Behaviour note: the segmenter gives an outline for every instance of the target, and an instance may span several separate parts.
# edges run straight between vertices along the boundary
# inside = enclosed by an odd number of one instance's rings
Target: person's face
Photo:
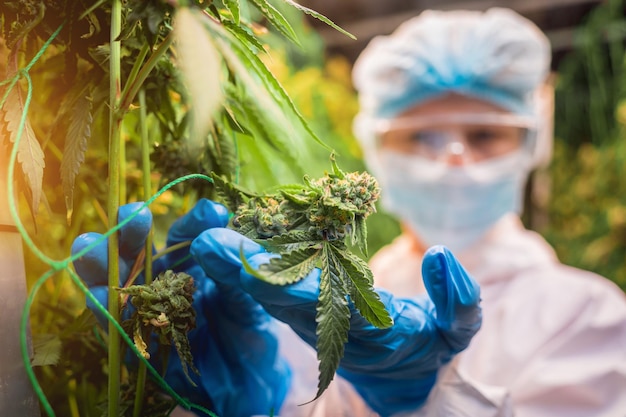
[[[385,121],[377,130],[379,147],[383,150],[388,150],[403,154],[420,156],[432,160],[444,162],[450,165],[461,165],[479,162],[506,155],[523,147],[529,121],[486,101],[454,94],[449,94],[420,104],[410,108],[396,117]]]

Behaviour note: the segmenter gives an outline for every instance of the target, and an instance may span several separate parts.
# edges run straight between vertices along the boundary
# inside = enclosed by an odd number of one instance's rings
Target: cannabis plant
[[[69,266],[74,259],[66,256],[74,236],[83,231],[98,230],[104,223],[108,240],[108,309],[98,305],[109,321],[107,337],[108,417],[124,416],[120,386],[127,383],[120,353],[122,337],[135,351],[142,341],[136,336],[134,344],[119,325],[122,305],[118,291],[120,266],[117,216],[120,205],[133,198],[154,201],[154,186],[190,174],[214,172],[234,182],[251,149],[267,176],[279,178],[273,159],[279,154],[287,169],[300,167],[294,150],[310,140],[330,150],[316,135],[261,58],[267,51],[264,36],[269,30],[297,44],[296,32],[280,10],[284,7],[293,8],[340,29],[325,17],[290,0],[202,1],[87,0],[69,1],[17,0],[0,4],[1,49],[7,57],[6,66],[0,66],[5,79],[0,86],[0,153],[10,153],[10,179],[15,180],[35,220],[40,218],[41,206],[53,213],[53,232],[63,236],[64,247],[48,245],[47,252],[66,252],[56,259],[40,250],[28,232],[19,219],[15,220],[43,274],[33,287],[37,291],[47,279],[59,272],[73,281],[78,300],[91,295]],[[156,334],[164,331],[168,337],[190,326],[173,321],[166,311],[151,318],[157,310],[148,313],[136,312],[142,326],[146,317]],[[127,413],[141,416],[147,363],[143,357],[138,371],[135,407]],[[30,375],[44,410],[50,416],[55,413],[34,376]],[[153,286],[131,290],[139,305],[142,297],[157,290],[161,278]],[[190,405],[173,391],[148,367],[161,387],[178,402]],[[208,184],[197,181],[182,186],[203,196]],[[77,399],[58,402],[54,406],[75,414]],[[327,233],[355,235],[351,228],[337,226],[336,230],[329,228]],[[50,368],[43,374],[50,385],[54,385],[56,369]],[[146,272],[151,263],[151,239],[146,248]],[[170,341],[184,350],[184,340],[175,335]],[[22,346],[26,346],[26,329],[22,323]],[[138,325],[130,333],[144,337]],[[27,354],[23,355],[27,369],[32,367]],[[93,396],[85,395],[81,399],[91,404]],[[80,376],[70,372],[73,385]],[[42,326],[56,321],[47,317]],[[57,302],[64,292],[55,292]],[[148,271],[145,285],[151,285]],[[39,363],[53,365],[52,360]]]
[[[269,251],[280,255],[255,270],[242,258],[246,271],[260,279],[276,285],[285,285],[297,282],[307,276],[316,267],[321,269],[320,288],[316,317],[317,327],[316,331],[317,337],[316,347],[320,373],[316,399],[324,392],[332,380],[342,358],[349,331],[351,312],[349,304],[353,303],[359,313],[373,325],[379,328],[388,328],[394,323],[373,287],[373,275],[366,262],[350,250],[351,246],[366,252],[367,229],[365,219],[374,212],[380,190],[376,179],[365,172],[343,173],[332,158],[332,172],[319,179],[304,178],[304,184],[278,186],[271,193],[260,195],[248,192],[222,178],[215,176],[217,191],[227,205],[235,212],[229,227],[258,242]]]

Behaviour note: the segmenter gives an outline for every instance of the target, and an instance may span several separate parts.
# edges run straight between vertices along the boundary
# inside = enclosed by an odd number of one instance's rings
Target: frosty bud
[[[356,217],[361,216],[363,220],[370,214],[375,212],[375,204],[380,194],[380,189],[375,178],[367,173],[352,172],[344,175],[343,178],[336,176],[326,176],[310,183],[321,191],[320,198],[311,205],[308,218],[313,230],[317,229],[321,233],[325,234],[325,237],[332,240],[342,238],[351,232]]]

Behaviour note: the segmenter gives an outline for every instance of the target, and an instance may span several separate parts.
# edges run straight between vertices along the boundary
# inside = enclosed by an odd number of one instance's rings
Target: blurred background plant
[[[555,148],[553,162],[550,168],[551,190],[547,211],[547,223],[538,229],[555,248],[560,258],[564,263],[595,272],[612,280],[626,291],[626,66],[624,50],[626,35],[626,19],[623,0],[611,0],[597,6],[575,32],[574,49],[562,60],[557,73],[555,104]]]

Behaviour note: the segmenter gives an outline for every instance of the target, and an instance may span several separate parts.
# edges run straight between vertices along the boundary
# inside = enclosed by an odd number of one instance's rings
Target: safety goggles
[[[375,128],[377,143],[380,148],[406,154],[418,155],[433,160],[442,160],[452,157],[461,158],[475,162],[505,155],[527,146],[528,131],[536,126],[532,118],[505,113],[457,113],[414,117],[403,117],[379,120]]]

